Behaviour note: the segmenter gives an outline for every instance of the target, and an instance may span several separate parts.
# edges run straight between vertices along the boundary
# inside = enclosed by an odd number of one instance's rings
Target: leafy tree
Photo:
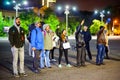
[[[71,17],[73,18],[69,18],[69,22],[68,31],[69,34],[73,34],[75,32],[76,28],[79,24],[79,22],[75,19],[77,18]]]
[[[90,30],[91,34],[95,35],[99,30],[100,26],[104,26],[105,24],[104,22],[100,22],[100,21],[95,19],[94,18],[93,23],[90,27]]]
[[[40,17],[31,11],[29,12],[24,12],[20,14],[21,21],[21,25],[25,30],[27,34],[28,31],[28,26],[33,23],[37,21],[41,21]]]
[[[52,9],[49,8],[45,10],[44,22],[50,25],[50,28],[54,31],[55,31],[57,27],[56,26],[60,23],[58,18],[57,17],[54,13]]]

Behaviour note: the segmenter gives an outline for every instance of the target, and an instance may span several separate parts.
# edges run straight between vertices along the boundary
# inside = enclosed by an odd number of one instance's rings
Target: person
[[[35,73],[39,73],[40,72],[39,67],[39,62],[40,64],[39,60],[40,62],[40,56],[41,52],[44,48],[44,41],[42,32],[40,28],[41,23],[40,22],[36,22],[35,24],[36,28],[32,30],[31,35],[31,43],[32,51],[34,52],[33,61],[33,65],[34,71]]]
[[[107,30],[104,30],[105,37],[106,41],[105,48],[105,55],[106,53],[105,57],[106,59],[110,59],[108,53],[110,52],[109,47],[109,43],[108,45],[109,40],[108,39]]]
[[[11,49],[13,57],[13,73],[15,77],[26,76],[27,76],[24,69],[24,48],[25,38],[25,34],[24,29],[20,26],[21,22],[20,24],[20,18],[18,17],[16,17],[14,23],[14,24],[9,30],[9,34],[8,32],[9,36],[9,40],[11,47]],[[18,56],[20,61],[19,64],[19,69],[18,67],[17,63],[18,65]],[[21,74],[18,74],[19,73]]]
[[[97,52],[96,61],[96,65],[102,65],[100,64],[104,65],[103,61],[105,52],[105,47],[106,41],[104,31],[105,27],[104,26],[100,26],[100,29],[97,34]]]
[[[76,40],[76,44],[77,52],[76,62],[77,62],[75,66],[77,67],[86,66],[85,63],[85,56],[86,52],[85,47],[84,36],[81,31],[82,25],[84,24],[84,20],[82,20],[81,24],[77,27],[75,36]]]
[[[50,59],[49,57],[50,51],[53,47],[52,34],[51,33],[52,31],[50,29],[49,24],[44,24],[43,27],[44,32],[45,30],[44,41],[44,48],[45,60],[45,64],[47,68],[51,68]]]
[[[65,61],[66,59],[66,65],[67,67],[71,67],[70,63],[69,65],[68,56],[68,49],[64,49],[63,47],[63,43],[68,42],[68,40],[66,34],[66,30],[63,30],[60,36],[60,41],[59,54],[59,60],[57,61],[59,61],[58,65],[59,63],[58,67],[61,68],[62,68],[61,61],[61,59],[64,51]]]
[[[56,44],[56,38],[58,37],[56,37],[54,32],[52,32],[52,38],[53,42],[52,40],[53,44],[53,48],[50,50],[50,55],[51,61],[56,61],[54,57],[54,50],[55,50],[57,45]]]
[[[90,60],[92,60],[92,55],[91,54],[90,47],[89,43],[91,39],[91,36],[90,31],[89,31],[87,26],[84,26],[82,33],[84,36],[85,45],[87,45],[85,47],[87,51],[89,59]]]
[[[60,26],[58,24],[56,31],[55,32],[58,37],[60,37],[61,33],[60,32]]]

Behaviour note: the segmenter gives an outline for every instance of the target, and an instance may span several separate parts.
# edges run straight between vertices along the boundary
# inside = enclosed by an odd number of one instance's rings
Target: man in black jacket
[[[75,36],[76,40],[76,43],[77,55],[76,59],[77,61],[76,67],[85,66],[85,53],[86,55],[85,50],[85,45],[84,38],[82,37],[84,37],[82,33],[81,32],[81,28],[84,23],[84,20],[82,20],[81,24],[77,27]]]
[[[91,39],[91,36],[90,31],[89,31],[87,26],[84,26],[82,33],[84,35],[84,39],[85,43],[86,46],[85,46],[88,54],[89,60],[92,60],[92,55],[91,54],[90,47],[89,43]]]
[[[18,17],[16,17],[14,23],[14,24],[9,30],[9,40],[11,47],[11,49],[13,57],[13,73],[15,77],[19,77],[18,70],[19,69],[20,72],[19,71],[21,77],[22,76],[28,76],[25,74],[24,67],[24,46],[25,40],[24,31],[22,27],[20,27],[20,18]],[[17,64],[18,64],[18,56],[20,60],[20,65],[19,63],[20,67],[20,68],[18,68]]]

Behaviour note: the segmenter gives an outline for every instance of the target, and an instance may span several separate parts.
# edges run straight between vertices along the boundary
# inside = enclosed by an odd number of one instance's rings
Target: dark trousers
[[[89,59],[92,60],[92,57],[90,49],[89,42],[86,42],[86,47],[85,45],[88,55]]]
[[[50,59],[54,59],[54,52],[55,48],[54,46],[52,50],[50,50]]]
[[[40,56],[41,50],[35,50],[34,53],[33,64],[33,68],[36,70],[38,70],[40,62]]]
[[[108,51],[108,46],[105,46],[105,50],[106,58],[109,58],[108,53],[109,49]]]
[[[80,47],[82,48],[77,48],[77,64],[78,66],[83,65],[85,65],[85,47]]]
[[[68,61],[68,49],[59,49],[59,64],[61,64],[61,59],[64,51],[65,61],[66,59],[66,64],[70,63]]]

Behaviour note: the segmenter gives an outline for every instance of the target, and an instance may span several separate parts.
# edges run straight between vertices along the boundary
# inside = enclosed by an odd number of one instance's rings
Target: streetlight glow
[[[58,6],[58,10],[61,10],[63,8],[60,6]]]
[[[13,0],[13,3],[17,3],[15,2],[17,1]]]
[[[23,4],[26,5],[29,3],[26,1],[24,1]]]
[[[98,14],[98,10],[95,10],[94,13],[97,14]]]
[[[8,1],[5,3],[8,5],[10,5],[10,2]]]
[[[78,9],[75,7],[73,7],[73,11],[76,11]]]

